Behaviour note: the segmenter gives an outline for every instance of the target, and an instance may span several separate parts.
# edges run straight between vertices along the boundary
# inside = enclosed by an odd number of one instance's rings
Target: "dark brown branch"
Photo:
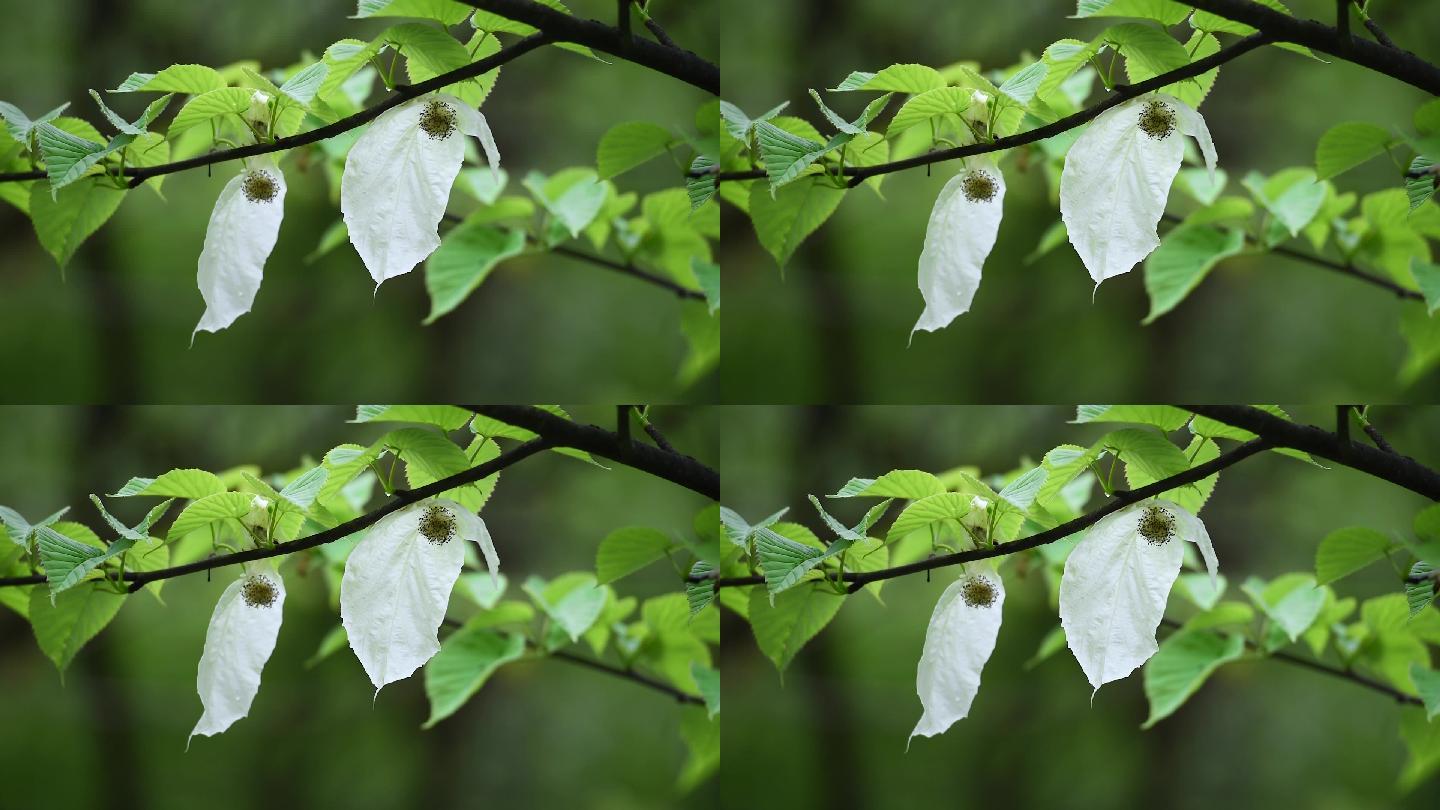
[[[1111,499],[1092,511],[1051,529],[1020,539],[989,547],[937,556],[910,564],[866,572],[843,572],[842,579],[850,584],[848,592],[853,594],[869,583],[978,560],[1004,556],[1028,550],[1063,539],[1089,527],[1105,517],[1129,505],[1160,494],[1181,486],[1199,481],[1270,447],[1264,440],[1254,440],[1241,445],[1208,462],[1134,490],[1116,492]],[[717,587],[728,587],[764,584],[764,578],[760,576],[720,578],[716,582]]]
[[[1348,45],[1351,41],[1350,24],[1349,13],[1352,0],[1336,0],[1336,31],[1342,45]]]
[[[1367,16],[1363,21],[1364,26],[1366,27],[1380,44],[1391,49],[1400,50],[1398,45],[1390,38],[1377,22]]]
[[[1362,423],[1362,428],[1375,444],[1377,448],[1385,452],[1398,455],[1397,451],[1389,443],[1377,428],[1367,420]]]
[[[1314,50],[1331,55],[1391,77],[1435,95],[1440,95],[1440,68],[1409,52],[1394,47],[1354,38],[1336,28],[1311,20],[1301,20],[1247,0],[1181,0],[1185,4],[1258,29],[1261,34],[1274,40],[1302,45]]]
[[[659,42],[668,47],[677,48],[679,47],[659,23],[651,17],[647,17],[644,21],[645,26],[656,38]]]
[[[335,137],[370,122],[383,113],[411,99],[467,79],[479,76],[552,41],[543,34],[536,34],[521,40],[481,60],[417,84],[399,87],[393,94],[380,103],[326,126],[266,143],[260,143],[213,152],[187,159],[148,167],[126,167],[121,174],[130,179],[129,185],[132,189],[149,178],[228,161],[292,149]],[[43,171],[0,174],[0,182],[41,179],[47,175]]]
[[[532,431],[553,445],[583,450],[670,481],[714,500],[719,500],[720,478],[717,472],[692,457],[633,442],[623,442],[617,434],[593,425],[581,425],[536,407],[515,405],[472,405],[463,407],[496,420]]]
[[[1001,151],[1050,138],[1087,123],[1106,111],[1124,102],[1184,79],[1198,76],[1269,42],[1265,35],[1257,34],[1241,40],[1208,57],[1136,84],[1119,87],[1109,96],[1092,106],[1044,126],[991,141],[936,151],[906,159],[863,167],[844,167],[840,173],[850,178],[848,185],[853,188],[870,177],[955,159]],[[721,172],[716,175],[718,181],[758,179],[767,176],[764,170]]]
[[[632,37],[619,29],[593,20],[583,20],[529,0],[459,0],[464,4],[536,27],[546,36],[556,41],[576,43],[616,56],[678,79],[715,95],[720,93],[720,71],[716,65],[689,51]]]
[[[1415,705],[1423,705],[1423,701],[1416,697],[1407,694],[1389,685],[1351,670],[1334,667],[1315,660],[1283,651],[1268,652],[1265,657],[1298,666],[1352,682],[1390,697],[1400,703]],[[1177,630],[1183,627],[1181,623],[1168,619],[1162,619],[1162,625]],[[1246,639],[1246,648],[1255,649],[1254,645]]]
[[[584,656],[559,650],[548,653],[551,657],[630,681],[671,696],[682,704],[704,705],[704,701],[701,697],[690,694],[659,680],[633,669],[619,667]]]
[[[1313,426],[1297,424],[1259,409],[1247,406],[1197,405],[1183,407],[1203,416],[1255,433],[1262,440],[1275,446],[1296,449],[1352,468],[1422,495],[1432,500],[1440,500],[1440,474],[1409,457],[1350,442],[1342,442],[1337,435]]]

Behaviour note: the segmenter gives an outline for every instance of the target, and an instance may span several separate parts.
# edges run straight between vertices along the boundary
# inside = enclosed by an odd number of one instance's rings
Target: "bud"
[[[1167,510],[1158,506],[1150,506],[1145,508],[1138,525],[1138,532],[1150,545],[1159,546],[1168,543],[1174,536],[1176,524],[1175,517]]]
[[[270,95],[257,89],[252,95],[249,108],[243,115],[244,119],[257,133],[262,134],[266,133],[271,125]]]

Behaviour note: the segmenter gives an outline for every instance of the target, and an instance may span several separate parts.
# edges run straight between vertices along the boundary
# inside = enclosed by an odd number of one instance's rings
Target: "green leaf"
[[[89,177],[64,187],[52,196],[51,189],[37,182],[32,188],[29,202],[31,218],[39,241],[63,269],[73,257],[80,245],[112,216],[123,200],[126,192],[115,188],[98,177]]]
[[[31,590],[29,609],[29,618],[40,648],[55,665],[62,675],[79,650],[112,620],[124,602],[125,596],[102,589],[100,583],[86,582],[55,595],[53,606],[49,591],[37,588]]]
[[[1043,60],[1031,64],[1017,71],[1004,81],[998,88],[999,92],[1023,105],[1027,105],[1034,98],[1048,73],[1049,67]]]
[[[533,576],[521,587],[572,642],[577,641],[596,622],[607,601],[607,590],[597,585],[595,577],[589,574],[575,574],[565,581],[559,578],[548,585]]]
[[[1411,663],[1411,676],[1425,707],[1427,720],[1433,720],[1440,715],[1440,673],[1418,663]]]
[[[149,529],[168,509],[174,499],[167,499],[150,510],[139,523],[132,528],[120,521],[108,512],[99,497],[92,493],[91,499],[105,521],[121,538],[136,542],[144,541],[149,539]]]
[[[58,594],[79,583],[112,555],[103,549],[76,541],[49,527],[41,527],[36,530],[37,546],[51,594]]]
[[[1175,25],[1190,15],[1191,9],[1185,5],[1169,0],[1078,0],[1075,18],[1100,17],[1136,17],[1156,20],[1167,26]]]
[[[1102,44],[1102,40],[1097,39],[1088,43],[1075,39],[1063,39],[1053,43],[1045,49],[1042,57],[1048,68],[1047,73],[1038,88],[1038,96],[1047,97],[1059,90],[1066,81],[1093,58]]]
[[[1413,564],[1409,572],[1409,576],[1406,585],[1406,594],[1409,611],[1408,618],[1412,620],[1426,609],[1436,600],[1436,581],[1432,575],[1436,569],[1431,563],[1421,560]]]
[[[284,94],[305,106],[309,105],[319,92],[329,72],[329,65],[322,61],[307,66],[294,74],[279,87],[280,92]]]
[[[195,469],[174,469],[155,479],[135,477],[109,497],[145,496],[176,497],[190,499],[196,499],[225,491],[225,487],[217,476],[207,471]]]
[[[664,533],[652,528],[642,527],[625,527],[612,532],[601,541],[597,550],[596,563],[596,573],[600,585],[613,582],[639,570],[664,557],[674,544]]]
[[[192,127],[207,123],[214,117],[232,114],[238,114],[248,111],[254,91],[247,88],[236,88],[226,87],[205,92],[192,98],[180,110],[172,121],[167,131],[171,140],[180,133]]]
[[[760,242],[783,269],[800,244],[832,215],[844,196],[844,190],[836,188],[814,176],[800,179],[774,191],[760,183],[752,184],[749,197],[750,215]]]
[[[1292,642],[1296,641],[1316,620],[1326,601],[1325,591],[1315,586],[1314,579],[1308,575],[1292,574],[1280,577],[1267,586],[1252,577],[1242,585],[1242,589]]]
[[[1374,562],[1385,557],[1392,544],[1389,538],[1377,531],[1362,527],[1349,527],[1333,531],[1322,540],[1317,550],[1315,566],[1316,582],[1321,585],[1331,583],[1362,569]]]
[[[315,501],[323,489],[329,473],[324,466],[313,468],[300,475],[282,488],[279,493],[281,497],[303,510],[308,509]]]
[[[832,620],[844,602],[844,597],[822,589],[816,584],[806,584],[774,595],[773,607],[769,602],[769,597],[764,589],[751,588],[749,608],[749,620],[759,648],[771,660],[782,675],[800,649]]]
[[[1174,406],[1162,405],[1079,405],[1076,409],[1076,416],[1074,423],[1081,424],[1107,422],[1152,425],[1167,433],[1177,430],[1191,420],[1191,416],[1189,412]]]
[[[691,670],[705,704],[708,716],[712,718],[720,712],[721,698],[721,679],[719,670],[704,666],[697,662],[691,664]]]
[[[823,562],[830,554],[790,540],[765,527],[755,532],[755,550],[759,560],[759,565],[772,601],[776,595],[799,583],[807,573]]]
[[[1189,468],[1189,462],[1183,452],[1163,436],[1152,431],[1140,429],[1124,429],[1107,434],[1102,440],[1103,444],[1125,462],[1128,480],[1132,470],[1141,474],[1150,481],[1158,481],[1172,476]]]
[[[221,520],[247,516],[254,505],[255,495],[249,493],[233,492],[223,492],[205,496],[193,501],[176,517],[167,534],[169,539],[178,540],[190,532]]]
[[[1362,122],[1346,122],[1331,127],[1320,137],[1315,154],[1315,165],[1318,178],[1325,179],[1339,175],[1385,152],[1392,141],[1390,133],[1382,127]]]
[[[783,102],[756,118],[752,119],[737,106],[729,102],[720,101],[719,106],[721,117],[726,130],[731,136],[743,143],[747,143],[755,124],[773,119],[789,105],[788,101]]]
[[[946,86],[946,82],[939,72],[927,66],[916,64],[894,64],[876,73],[858,71],[852,72],[841,84],[831,90],[834,92],[860,90],[891,91],[913,94],[917,94]]]
[[[1406,189],[1410,210],[1413,212],[1432,198],[1436,191],[1436,180],[1437,176],[1429,171],[1435,165],[1435,161],[1422,155],[1417,155],[1412,161],[1408,170],[1408,175],[1406,181]]]
[[[1176,580],[1176,591],[1196,605],[1202,611],[1210,611],[1216,607],[1228,587],[1228,582],[1223,575],[1217,576],[1213,585],[1209,573],[1184,573]]]
[[[181,64],[168,67],[156,74],[144,73],[132,73],[121,85],[110,92],[119,93],[143,91],[150,92],[170,92],[197,95],[225,87],[226,83],[217,71],[205,66],[192,64]]]
[[[614,125],[603,135],[598,145],[596,158],[599,175],[602,179],[612,178],[632,169],[666,152],[674,138],[669,130],[650,122],[632,121]]]
[[[943,87],[921,93],[907,100],[891,120],[886,131],[887,137],[892,137],[913,126],[921,124],[938,115],[963,113],[970,105],[973,91],[967,88],[957,87]]]
[[[1433,264],[1421,261],[1418,257],[1412,257],[1410,269],[1417,285],[1425,300],[1428,314],[1433,315],[1440,306],[1440,265]]]
[[[69,133],[51,124],[42,124],[37,129],[39,146],[44,160],[52,194],[81,178],[97,163],[113,150],[104,145]]]
[[[520,254],[525,248],[525,232],[466,220],[446,233],[439,248],[425,261],[425,281],[431,302],[431,310],[424,323],[429,324],[458,307],[488,276],[501,261]]]
[[[1015,478],[997,493],[999,497],[1022,511],[1028,510],[1037,498],[1048,476],[1048,470],[1042,466],[1030,470]]]
[[[1174,308],[1201,282],[1214,266],[1224,259],[1240,253],[1244,246],[1244,232],[1237,229],[1223,229],[1209,225],[1185,225],[1178,226],[1167,233],[1159,246],[1145,261],[1144,270],[1145,286],[1151,302],[1150,311],[1143,323],[1148,324]]]
[[[1201,687],[1211,674],[1223,664],[1239,659],[1244,651],[1244,638],[1239,635],[1225,635],[1209,630],[1181,630],[1168,637],[1144,666],[1144,688],[1150,707],[1150,713],[1142,728],[1147,729],[1172,714]]]
[[[846,135],[855,136],[866,134],[868,126],[884,109],[891,97],[892,93],[887,93],[871,101],[854,121],[848,121],[825,105],[817,91],[811,89],[810,94],[826,119],[842,133]]]
[[[32,120],[19,108],[6,102],[0,101],[0,116],[6,124],[6,129],[13,139],[28,150],[31,145],[31,136],[34,129],[40,125],[55,120],[70,106],[68,102],[48,112],[36,119]]]
[[[1324,203],[1326,192],[1325,186],[1317,182],[1314,172],[1308,169],[1286,169],[1267,179],[1255,172],[1248,173],[1241,182],[1276,219],[1279,225],[1293,237],[1312,221]]]
[[[1401,735],[1406,745],[1409,755],[1398,781],[1398,787],[1401,792],[1407,792],[1420,785],[1440,768],[1440,723],[1431,722],[1418,710],[1403,710],[1401,718]]]
[[[913,532],[946,520],[957,520],[969,514],[974,496],[966,493],[950,492],[943,492],[914,501],[903,510],[891,526],[888,536],[892,541],[898,540]]]
[[[145,135],[148,126],[167,106],[173,95],[167,94],[151,103],[137,120],[131,123],[110,109],[96,91],[92,89],[90,93],[105,117],[112,125],[122,133],[135,136]]]
[[[790,133],[768,122],[759,122],[754,129],[772,189],[782,186],[796,179],[812,164],[835,146],[831,144],[823,144]]]
[[[855,497],[900,498],[914,500],[945,492],[945,486],[932,474],[918,470],[893,470],[876,479],[853,478],[830,498]]]
[[[691,619],[711,604],[716,596],[716,587],[714,578],[686,583],[686,595]],[[690,577],[697,577],[714,572],[715,568],[708,562],[704,560],[698,560],[691,566]]]
[[[456,25],[475,11],[472,7],[452,0],[359,0],[355,18],[388,17],[414,17],[438,20],[448,26]]]
[[[599,180],[595,172],[588,169],[571,169],[548,178],[532,170],[521,182],[532,193],[545,209],[559,221],[574,239],[596,218],[604,204],[609,193],[607,185]]]
[[[1126,23],[1110,27],[1101,36],[1114,45],[1127,59],[1127,71],[1134,69],[1130,79],[1134,82],[1137,75],[1154,76],[1174,70],[1189,64],[1190,59],[1185,47],[1164,31],[1149,25],[1134,23]]]
[[[467,624],[447,637],[434,657],[425,665],[424,682],[431,709],[430,715],[422,727],[427,729],[454,713],[479,690],[500,666],[519,659],[525,652],[525,638],[518,634],[507,634],[482,627],[474,627]]]

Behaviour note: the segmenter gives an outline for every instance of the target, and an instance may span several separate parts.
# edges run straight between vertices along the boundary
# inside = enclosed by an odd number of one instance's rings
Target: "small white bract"
[[[211,215],[198,265],[198,286],[207,307],[194,331],[219,331],[250,310],[261,283],[264,265],[276,242],[282,218],[286,186],[283,174],[268,155],[250,160],[246,168],[222,188]]]
[[[1169,95],[1157,94],[1128,101],[1098,116],[1068,150],[1060,182],[1060,208],[1068,236],[1096,284],[1129,271],[1160,244],[1156,229],[1163,212],[1169,191],[1183,159],[1184,143],[1174,132],[1195,137],[1213,178],[1217,158],[1207,127],[1197,111]]]
[[[1068,557],[1060,585],[1059,611],[1067,642],[1095,691],[1103,684],[1125,677],[1148,660],[1158,648],[1155,637],[1170,592],[1183,563],[1183,546],[1175,538],[1196,543],[1214,584],[1218,576],[1218,563],[1208,534],[1198,518],[1172,502],[1160,500],[1130,506],[1105,517],[1090,528]]]
[[[990,565],[982,563],[974,565],[943,592],[932,613],[917,671],[917,689],[924,713],[910,736],[933,736],[944,732],[955,722],[967,716],[980,684],[981,673],[994,648],[1001,623],[1001,611],[1005,597],[1003,581]]]
[[[982,266],[995,243],[1001,218],[1005,186],[1003,175],[991,160],[980,158],[973,160],[943,187],[932,209],[919,265],[918,284],[926,306],[912,331],[935,331],[948,325],[954,318],[968,310],[980,282]]]
[[[439,246],[438,228],[464,157],[464,142],[453,132],[478,137],[492,171],[499,169],[500,155],[483,113],[452,96],[442,94],[415,99],[382,113],[356,142],[347,156],[341,183],[341,209],[350,239],[377,285],[411,270]]]
[[[341,617],[351,647],[378,691],[386,684],[408,677],[440,650],[437,633],[464,561],[464,544],[451,541],[455,536],[478,544],[492,579],[497,584],[499,561],[489,532],[481,518],[454,501],[437,499],[408,506],[379,520],[353,550],[346,563],[341,583]]]
[[[189,736],[219,734],[247,714],[260,685],[261,673],[275,646],[281,624],[285,590],[283,580],[273,566],[267,563],[246,564],[243,575],[224,589],[213,611],[198,669],[197,690],[205,710]]]

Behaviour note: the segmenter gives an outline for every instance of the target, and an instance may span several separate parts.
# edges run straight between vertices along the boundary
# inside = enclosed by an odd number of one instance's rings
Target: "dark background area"
[[[204,308],[196,286],[196,266],[214,197],[236,170],[232,163],[168,176],[163,200],[147,188],[131,192],[114,217],[85,243],[62,276],[22,213],[0,204],[0,356],[10,382],[3,399],[26,402],[326,402],[338,399],[535,401],[704,400],[716,386],[715,376],[682,390],[675,379],[686,348],[680,326],[680,304],[671,293],[589,264],[550,254],[506,261],[460,308],[429,326],[420,325],[430,308],[420,267],[378,291],[348,243],[311,266],[302,261],[340,214],[317,171],[305,175],[287,161],[288,192],[284,222],[253,310],[220,334],[189,337]],[[37,4],[8,1],[0,9],[8,24],[0,28],[0,97],[35,116],[69,100],[69,114],[104,123],[87,90],[114,88],[133,71],[155,72],[173,63],[227,64],[254,58],[266,69],[288,65],[345,37],[370,38],[401,19],[353,20],[355,0],[296,3],[177,3],[160,0],[59,0]],[[598,139],[616,122],[639,119],[688,132],[706,93],[617,59],[607,66],[551,47],[507,64],[484,109],[511,178],[511,194],[525,173],[593,164]],[[679,43],[713,60],[718,52],[718,3],[656,2],[654,12]],[[675,166],[659,160],[619,178],[620,189],[648,192],[677,185]],[[578,0],[569,4],[577,14],[614,22],[614,2]],[[133,117],[154,94],[107,97],[107,102]],[[384,95],[378,80],[371,103]]]
[[[301,576],[292,562],[283,568],[288,593],[283,627],[250,714],[219,736],[185,741],[202,709],[195,691],[196,668],[213,603],[236,574],[231,567],[168,581],[162,605],[146,593],[131,595],[115,620],[78,654],[62,681],[22,618],[0,607],[0,804],[8,808],[134,807],[173,808],[348,807],[573,807],[600,810],[705,806],[714,782],[681,799],[673,788],[686,754],[678,730],[681,709],[670,698],[623,680],[554,660],[512,664],[499,672],[458,713],[425,732],[419,726],[428,716],[422,672],[385,688],[372,706],[373,687],[348,647],[308,670],[304,664],[339,618],[317,576]],[[372,442],[393,425],[350,425],[351,407],[191,407],[109,409],[0,407],[1,502],[34,519],[69,504],[68,519],[101,526],[88,494],[113,492],[132,475],[153,476],[179,465],[219,470],[253,462],[269,473],[286,470],[343,442]],[[525,599],[518,586],[530,574],[551,578],[565,571],[593,569],[597,544],[608,532],[624,526],[647,525],[674,535],[687,534],[704,499],[664,481],[618,465],[607,471],[549,452],[506,470],[483,514],[500,552],[512,599]],[[674,445],[713,466],[718,458],[716,412],[670,407],[653,414]],[[674,590],[674,572],[656,565],[619,583],[619,592],[645,598]],[[572,408],[576,419],[613,426],[613,408]],[[112,501],[120,517],[133,522],[149,504]]]
[[[1004,218],[972,310],[938,333],[918,333],[907,351],[906,340],[923,307],[915,279],[930,208],[958,161],[887,175],[883,201],[866,187],[850,192],[834,216],[803,244],[782,275],[755,237],[749,219],[726,204],[724,265],[728,311],[723,369],[726,400],[733,402],[1047,402],[1056,398],[1140,401],[1177,397],[1213,401],[1432,401],[1440,391],[1434,374],[1408,389],[1396,380],[1406,348],[1398,327],[1404,305],[1388,292],[1278,256],[1228,259],[1174,310],[1147,327],[1139,324],[1149,310],[1141,267],[1104,284],[1091,304],[1092,281],[1068,242],[1031,266],[1021,262],[1059,215],[1039,171],[1018,172],[1012,159],[1004,165],[1008,186]],[[723,41],[724,97],[754,116],[787,99],[789,114],[824,123],[806,90],[835,87],[851,70],[878,70],[893,63],[916,62],[938,67],[973,59],[985,70],[1009,67],[1064,37],[1088,40],[1122,19],[1074,19],[1074,0],[1019,0],[999,6],[974,0],[740,1],[728,16]],[[1270,47],[1225,65],[1202,108],[1233,194],[1247,195],[1238,182],[1252,168],[1267,175],[1285,167],[1312,165],[1316,141],[1331,125],[1354,119],[1410,133],[1412,112],[1428,98],[1423,92],[1345,62],[1326,65]],[[1440,3],[1374,0],[1371,12],[1397,42],[1431,61],[1440,60]],[[1397,185],[1397,169],[1382,157],[1338,178],[1338,189],[1365,193]],[[1333,22],[1335,5],[1327,0],[1292,0],[1293,12]],[[873,93],[822,94],[842,114],[853,117]]]
[[[1224,666],[1178,711],[1146,732],[1138,728],[1148,715],[1140,672],[1100,689],[1091,705],[1091,689],[1069,650],[1062,650],[1031,671],[1022,667],[1059,620],[1038,577],[1019,579],[1008,569],[1003,625],[970,714],[939,737],[905,742],[921,713],[914,677],[930,612],[956,570],[940,569],[929,582],[920,574],[885,582],[882,606],[866,593],[850,597],[833,622],[800,652],[782,679],[756,647],[749,627],[727,612],[722,629],[725,715],[722,785],[725,806],[754,808],[993,807],[1310,807],[1323,808],[1434,807],[1434,778],[1403,799],[1393,789],[1406,755],[1398,733],[1399,710],[1391,700],[1347,682],[1274,661],[1240,662]],[[787,519],[822,529],[805,495],[835,493],[851,476],[874,477],[897,467],[939,472],[976,464],[984,475],[1004,473],[1064,442],[1088,445],[1117,425],[1070,425],[1074,407],[903,407],[793,408],[723,407],[725,503],[753,521],[788,505]],[[1268,453],[1228,468],[1202,514],[1230,587],[1225,598],[1247,601],[1237,588],[1246,577],[1311,570],[1320,539],[1347,524],[1406,534],[1423,498],[1347,468],[1320,469]],[[1374,421],[1396,448],[1432,466],[1440,461],[1440,408],[1376,408]],[[1363,598],[1396,591],[1394,575],[1381,563],[1336,584],[1338,595]],[[1333,427],[1333,408],[1290,408],[1296,420]],[[825,502],[848,526],[874,503]]]

